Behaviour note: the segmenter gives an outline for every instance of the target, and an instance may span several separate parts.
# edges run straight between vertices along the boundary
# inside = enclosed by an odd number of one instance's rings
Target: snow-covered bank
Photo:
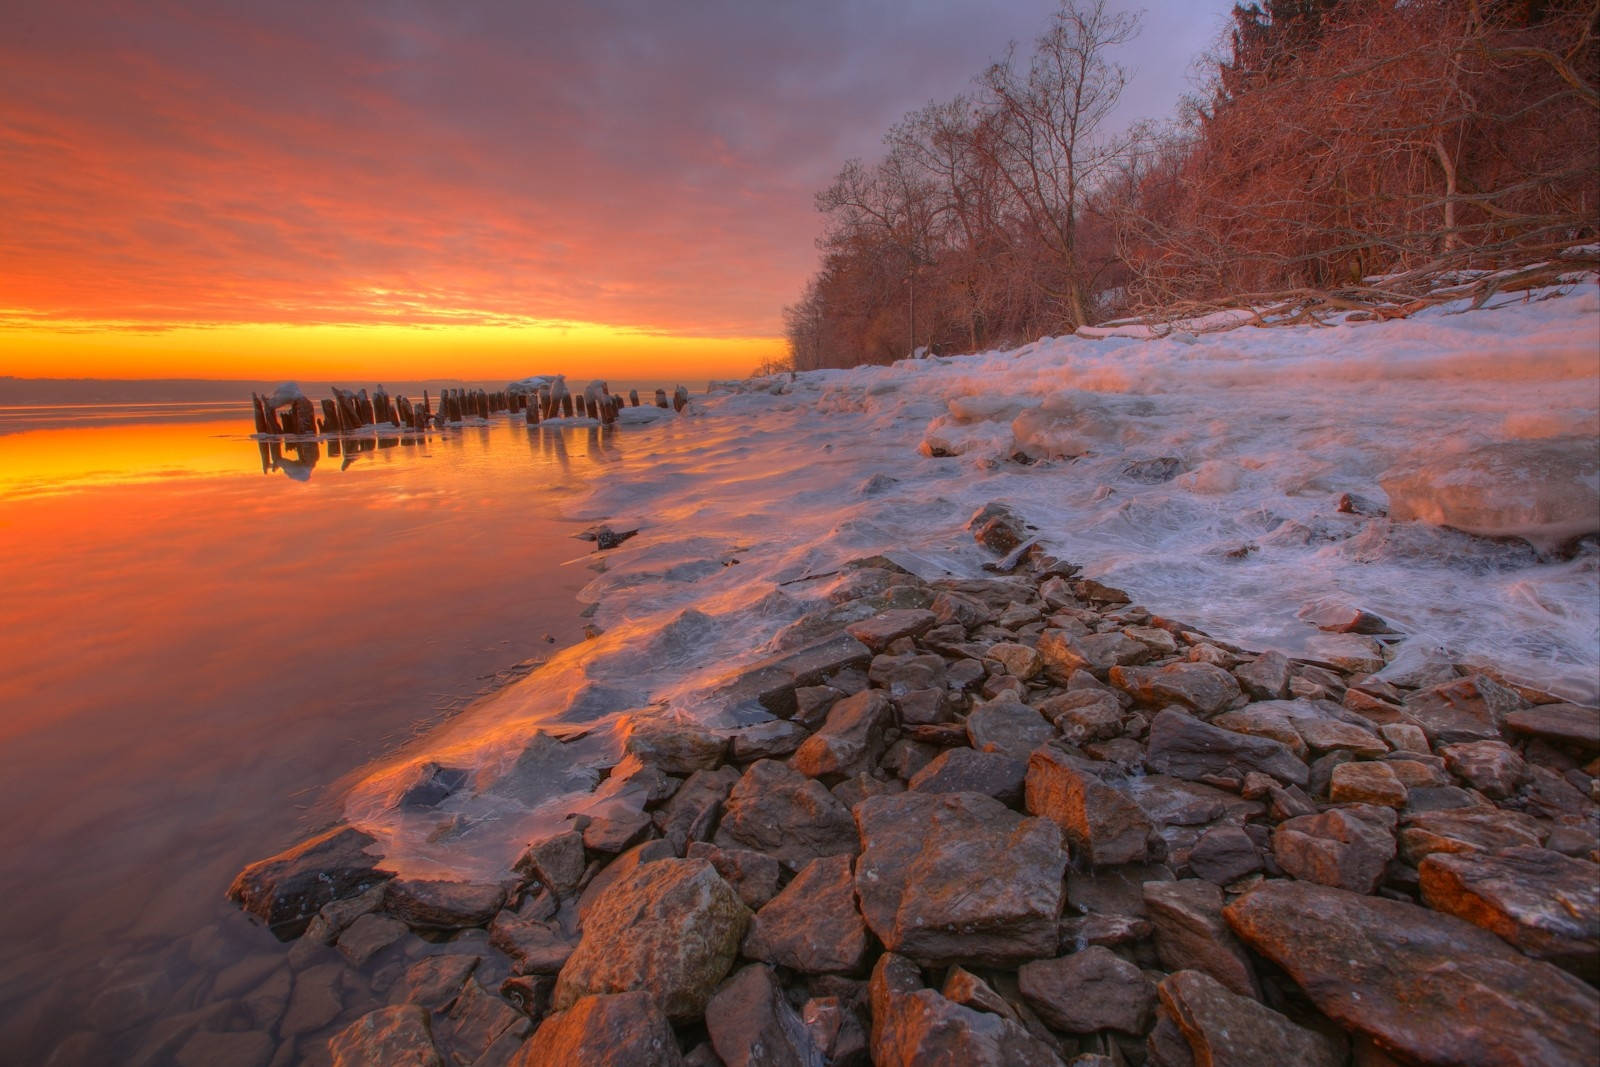
[[[641,518],[642,533],[603,557],[606,568],[583,592],[603,633],[458,719],[423,751],[365,781],[350,797],[350,821],[381,839],[390,866],[489,879],[505,870],[534,829],[571,811],[572,797],[495,788],[519,761],[562,768],[563,789],[582,790],[618,755],[627,725],[641,715],[678,714],[720,727],[734,722],[714,691],[741,665],[815,636],[844,561],[880,553],[921,576],[977,574],[986,557],[962,527],[989,500],[1005,500],[1035,524],[1050,551],[1149,607],[1245,647],[1316,656],[1325,636],[1303,617],[1343,606],[1379,615],[1402,634],[1389,670],[1402,676],[1452,662],[1493,663],[1515,679],[1592,704],[1600,644],[1600,555],[1591,541],[1563,560],[1542,556],[1525,542],[1494,542],[1430,524],[1368,514],[1389,503],[1385,475],[1438,463],[1432,491],[1408,489],[1416,513],[1442,503],[1472,521],[1449,487],[1483,480],[1494,502],[1526,501],[1493,517],[1493,533],[1523,533],[1549,548],[1593,517],[1600,475],[1600,292],[1592,278],[1561,293],[1481,312],[1441,306],[1402,322],[1179,335],[1160,340],[1058,338],[1006,352],[807,375],[697,402],[683,418],[627,430],[626,460],[571,509],[574,519]],[[423,759],[470,770],[473,784],[426,811],[395,806]],[[1535,484],[1525,464],[1484,462],[1485,448],[1544,442],[1563,458]],[[545,728],[571,740],[563,749],[528,748],[529,734]]]

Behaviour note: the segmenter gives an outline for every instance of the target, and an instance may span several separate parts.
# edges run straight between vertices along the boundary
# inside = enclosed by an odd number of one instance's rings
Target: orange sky
[[[849,156],[872,156],[885,129],[908,109],[958,91],[1007,45],[1042,29],[1052,0],[994,6],[977,0],[871,5],[832,0],[792,5],[720,0],[678,6],[633,0],[397,5],[376,2],[227,5],[181,0],[139,4],[78,0],[9,8],[0,51],[0,373],[24,377],[513,377],[530,373],[689,378],[743,373],[780,352],[781,314],[816,264],[814,194]]]

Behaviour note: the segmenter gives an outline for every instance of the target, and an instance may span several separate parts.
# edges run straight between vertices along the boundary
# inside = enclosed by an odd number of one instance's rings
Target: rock
[[[1189,780],[1198,780],[1210,776],[1242,775],[1253,770],[1270,775],[1281,782],[1304,787],[1309,781],[1309,768],[1280,742],[1238,734],[1213,726],[1175,708],[1169,708],[1157,714],[1151,723],[1146,762],[1152,770]]]
[[[1188,864],[1195,875],[1218,886],[1226,885],[1262,869],[1262,860],[1253,839],[1240,827],[1223,825],[1209,830],[1201,837],[1189,854]]]
[[[500,1040],[519,1043],[533,1027],[529,1018],[495,993],[491,993],[474,978],[467,982],[448,1013],[452,1026],[453,1046],[471,1062],[482,1062],[489,1050]]]
[[[1039,704],[1039,711],[1055,725],[1057,731],[1068,744],[1080,745],[1089,742],[1115,739],[1122,735],[1126,716],[1114,694],[1106,692],[1079,690],[1046,699]]]
[[[955,624],[969,630],[983,625],[993,619],[995,613],[977,599],[948,590],[944,590],[937,594],[931,605],[938,624],[942,625]]]
[[[688,858],[703,858],[709,861],[717,871],[735,890],[744,904],[752,910],[762,907],[777,894],[782,869],[777,860],[763,853],[737,848],[722,848],[697,840],[688,846]]]
[[[1493,935],[1462,920],[1413,905],[1302,882],[1270,880],[1224,908],[1228,923],[1247,944],[1288,972],[1322,1013],[1411,1062],[1474,1065],[1522,1063],[1582,1063],[1591,1060],[1600,1038],[1600,994],[1554,966],[1526,958]]]
[[[967,733],[973,748],[980,751],[997,752],[1018,760],[1026,760],[1035,748],[1054,737],[1054,728],[1034,708],[1015,700],[1002,697],[981,705],[970,713],[966,720]]]
[[[1158,825],[1199,826],[1230,816],[1239,821],[1263,813],[1263,806],[1255,801],[1242,799],[1215,787],[1158,774],[1132,777],[1119,785],[1141,808],[1152,822]]]
[[[398,804],[403,809],[420,809],[434,807],[467,784],[470,776],[465,769],[445,767],[436,762],[428,761],[414,768],[411,777],[411,784],[400,793]]]
[[[830,792],[848,809],[870,796],[903,792],[906,785],[896,779],[882,779],[863,772],[837,783]]]
[[[262,920],[281,941],[298,937],[324,905],[358,895],[394,877],[394,872],[379,868],[381,860],[367,851],[377,840],[349,826],[339,826],[277,855],[247,866],[235,879],[226,895],[249,913]]]
[[[1583,707],[1568,703],[1539,705],[1512,711],[1503,719],[1505,728],[1515,733],[1537,737],[1553,743],[1575,745],[1587,753],[1600,751],[1600,709]]]
[[[1372,673],[1383,669],[1386,663],[1381,646],[1371,638],[1359,633],[1314,633],[1307,638],[1305,644],[1308,659],[1314,660],[1346,673]]]
[[[1043,668],[1042,658],[1035,648],[1013,642],[997,642],[986,649],[985,658],[997,662],[1006,674],[1028,682],[1039,675]]]
[[[667,804],[655,813],[654,822],[676,853],[683,854],[691,841],[704,841],[715,832],[731,789],[740,779],[739,771],[731,767],[720,767],[714,770],[699,770],[689,776]]]
[[[1181,460],[1175,457],[1159,457],[1132,462],[1122,468],[1122,476],[1130,480],[1144,484],[1157,484],[1169,481],[1177,475],[1181,468]]]
[[[614,808],[603,814],[590,815],[581,833],[584,846],[592,852],[613,857],[645,839],[653,824],[652,816],[642,811]]]
[[[358,968],[364,966],[376,954],[408,933],[406,925],[398,920],[372,914],[367,914],[359,917],[338,937],[337,946],[341,954]]]
[[[1125,635],[1146,645],[1158,656],[1170,656],[1176,654],[1178,650],[1177,641],[1170,632],[1157,626],[1129,626],[1122,629]]]
[[[824,720],[833,703],[845,696],[842,691],[831,686],[821,685],[817,686],[798,687],[793,690],[795,707],[792,719],[809,730],[819,727]]]
[[[1093,765],[1073,757],[1054,745],[1041,745],[1029,757],[1025,786],[1026,810],[1031,814],[1047,818],[1059,826],[1072,849],[1094,866],[1108,866],[1143,861],[1148,856],[1148,837],[1154,827],[1138,804],[1105,784],[1093,771]]]
[[[903,699],[913,693],[933,689],[943,689],[946,684],[946,664],[942,657],[934,654],[910,652],[898,655],[881,655],[873,659],[869,672],[869,681],[884,690],[895,700]]]
[[[821,856],[854,854],[858,844],[855,824],[849,812],[822,784],[781,763],[763,760],[752,764],[731,790],[714,842],[720,846],[747,847],[770,854],[793,871]]]
[[[505,889],[499,885],[465,883],[452,881],[396,879],[387,883],[384,907],[386,912],[414,928],[433,929],[462,929],[486,925],[505,903]]]
[[[886,693],[882,690],[870,689],[838,701],[831,709],[821,729],[801,744],[790,761],[790,766],[809,777],[848,776],[870,770],[885,748],[884,732],[893,724],[893,708]]]
[[[1331,776],[1329,798],[1335,804],[1368,804],[1399,808],[1404,807],[1408,794],[1407,787],[1401,782],[1394,768],[1383,762],[1351,762],[1335,767]]]
[[[1283,700],[1289,698],[1291,677],[1288,659],[1279,651],[1267,651],[1253,660],[1234,668],[1233,675],[1245,692],[1255,700]]]
[[[811,734],[800,722],[776,719],[743,728],[733,733],[731,738],[730,753],[733,762],[742,764],[752,762],[757,759],[781,757],[794,752]]]
[[[584,919],[582,939],[559,976],[551,1007],[563,1012],[587,995],[646,989],[668,1016],[687,1019],[702,1013],[711,993],[732,966],[751,914],[708,862],[698,859],[665,859],[642,865],[604,890]]]
[[[1433,853],[1418,865],[1423,899],[1431,908],[1462,918],[1492,932],[1533,958],[1547,960],[1591,983],[1600,981],[1600,865],[1540,848],[1516,847],[1493,853]]]
[[[598,772],[574,757],[572,752],[560,740],[542,731],[537,731],[528,737],[521,751],[507,763],[494,760],[475,775],[473,788],[477,791],[532,807],[561,794],[592,791],[598,780]],[[577,699],[589,706],[609,711],[622,705],[614,701],[638,696],[595,687],[586,687],[586,692]]]
[[[1374,759],[1385,755],[1389,750],[1389,746],[1371,731],[1349,723],[1324,718],[1302,717],[1293,720],[1293,724],[1312,752],[1320,754],[1338,750],[1348,751],[1359,758]]]
[[[1470,807],[1444,810],[1407,812],[1399,836],[1399,855],[1404,862],[1416,866],[1426,856],[1437,852],[1458,853],[1520,847],[1539,847],[1544,839],[1539,824],[1526,814],[1487,807]]]
[[[881,653],[891,643],[904,637],[921,635],[933,627],[937,621],[933,612],[925,609],[899,609],[882,613],[865,620],[853,623],[845,627],[846,632],[866,646],[874,653]]]
[[[1408,752],[1426,755],[1432,752],[1424,731],[1418,726],[1412,723],[1395,722],[1384,724],[1379,727],[1380,735],[1398,752]]]
[[[174,1061],[178,1067],[209,1067],[221,1063],[234,1067],[265,1067],[272,1058],[276,1045],[271,1036],[263,1031],[225,1032],[201,1030],[194,1033],[175,1054]],[[440,1060],[422,1058],[362,1061],[340,1060],[335,1058],[335,1067],[358,1062],[416,1064],[438,1064]]]
[[[582,996],[567,1010],[549,1017],[513,1057],[507,1067],[680,1067],[684,1062],[669,1021],[646,992],[638,991],[612,995]]]
[[[1446,745],[1439,750],[1449,770],[1475,789],[1494,799],[1506,799],[1513,795],[1527,774],[1527,767],[1521,757],[1509,746],[1498,740],[1487,740]]]
[[[1432,744],[1442,745],[1481,740],[1500,740],[1500,721],[1521,705],[1520,697],[1482,675],[1469,678],[1458,678],[1417,691],[1405,701],[1405,713],[1420,726]]]
[[[1230,673],[1211,664],[1180,662],[1157,668],[1115,667],[1109,671],[1111,683],[1147,705],[1158,707],[1176,703],[1207,717],[1223,710],[1241,696],[1240,685]]]
[[[1158,1004],[1155,1023],[1147,1037],[1145,1050],[1148,1067],[1195,1067],[1196,1061],[1185,1034],[1164,1006]],[[1115,1067],[1114,1064],[1098,1065],[1094,1067]]]
[[[1071,1033],[1090,1033],[1104,1029],[1113,1029],[1137,1036],[1149,1027],[1156,1000],[1156,989],[1134,964],[1124,961],[1104,947],[1094,946],[1065,957],[1033,961],[1020,966],[1017,976],[1020,989],[1029,1006],[1053,1029]]]
[[[743,956],[809,974],[855,972],[864,961],[868,947],[866,926],[856,904],[850,856],[834,856],[813,860],[779,893],[755,915],[742,946]]]
[[[1020,1023],[1020,1019],[1013,1007],[985,981],[960,966],[949,968],[941,993],[948,999],[963,1006],[1001,1016]]]
[[[923,988],[915,964],[891,952],[883,954],[874,970],[871,983],[872,1061],[875,1065],[951,1064],[966,1067],[1062,1067],[1062,1060],[1051,1049],[1010,1019],[958,1005],[931,989]]]
[[[306,969],[296,974],[287,1010],[277,1029],[281,1037],[297,1036],[321,1029],[337,1018],[343,1009],[340,994],[340,980],[344,970],[343,963],[329,963]]]
[[[990,502],[978,511],[969,519],[967,527],[974,535],[976,541],[996,554],[1004,555],[1014,550],[1026,541],[1029,535],[1029,526],[1014,509],[1002,503]]]
[[[965,793],[939,795],[914,792],[869,798],[854,809],[863,851],[856,863],[856,890],[866,922],[890,951],[933,963],[967,962],[999,966],[1055,954],[1066,857],[1056,825],[1048,820],[1022,818],[991,798]]]
[[[777,654],[746,669],[713,694],[730,716],[738,717],[758,711],[785,719],[794,717],[799,709],[798,690],[822,686],[825,681],[847,669],[866,665],[873,655],[868,647],[846,632],[836,634],[801,648]]]
[[[1294,1064],[1298,1067],[1339,1067],[1345,1061],[1342,1051],[1323,1035],[1295,1025],[1289,1019],[1250,998],[1233,993],[1210,976],[1197,970],[1181,970],[1163,979],[1159,987],[1160,1001],[1184,1034],[1197,1064],[1216,1065]]]
[[[1050,679],[1064,684],[1076,670],[1083,670],[1103,679],[1112,667],[1145,664],[1154,654],[1148,646],[1117,631],[1101,634],[1075,635],[1062,629],[1050,628],[1040,634],[1037,647],[1043,669]]]
[[[425,957],[409,967],[400,985],[404,1002],[422,1006],[430,1011],[444,1011],[457,997],[468,978],[481,962],[480,957],[474,955],[453,954]]]
[[[384,887],[381,883],[359,895],[330,902],[322,907],[306,928],[301,940],[331,945],[344,930],[362,916],[372,913],[382,907],[384,896]]]
[[[490,926],[490,944],[510,959],[513,972],[518,975],[554,975],[559,973],[576,949],[578,942],[576,937],[567,933],[558,923],[520,919],[508,912],[502,912]]]
[[[899,721],[903,724],[921,724],[925,725],[950,722],[953,717],[950,701],[944,688],[929,688],[908,692],[895,701]]]
[[[611,884],[632,873],[640,866],[663,859],[674,858],[677,854],[669,840],[654,839],[633,847],[599,870],[582,892],[579,898],[577,908],[580,926],[586,920],[595,903]]]
[[[912,776],[908,784],[910,790],[928,793],[947,793],[972,792],[992,797],[1013,808],[1022,801],[1027,764],[999,752],[982,752],[971,748],[959,747],[943,751],[922,769]]]
[[[1309,759],[1310,749],[1297,726],[1285,715],[1276,702],[1258,702],[1239,709],[1218,714],[1211,721],[1211,725],[1237,733],[1274,740],[1288,748],[1299,760]]]
[[[1372,893],[1382,881],[1389,862],[1396,856],[1395,815],[1391,809],[1366,804],[1331,809],[1318,815],[1297,816],[1280,823],[1272,833],[1273,857],[1284,871],[1297,878],[1360,893]]]
[[[653,764],[668,774],[687,775],[699,770],[715,769],[724,761],[729,745],[728,737],[693,725],[664,719],[639,716],[633,719],[625,744],[625,751],[646,763]]]
[[[817,1047],[822,1051],[826,1063],[840,1067],[864,1067],[868,1063],[869,1045],[867,1034],[857,1010],[839,996],[811,997],[801,1007],[801,1018]]]
[[[533,876],[560,900],[576,895],[587,865],[583,834],[575,829],[549,835],[531,843],[513,868],[516,872]]]
[[[1404,803],[1409,807],[1410,799],[1409,790],[1413,788],[1436,788],[1450,785],[1450,779],[1444,768],[1443,761],[1437,757],[1419,755],[1416,759],[1398,758],[1385,759],[1384,763],[1408,792]],[[1411,755],[1408,753],[1395,753],[1396,756]]]
[[[1155,930],[1157,951],[1164,967],[1173,971],[1190,969],[1204,972],[1238,995],[1260,999],[1260,987],[1247,953],[1224,921],[1222,891],[1212,883],[1198,879],[1185,879],[1178,881],[1146,881],[1142,887],[1144,907]]]
[[[799,1016],[785,999],[770,967],[760,964],[750,964],[739,970],[720,988],[707,1005],[705,1019],[707,1031],[717,1054],[726,1067],[824,1067],[823,1054]]]

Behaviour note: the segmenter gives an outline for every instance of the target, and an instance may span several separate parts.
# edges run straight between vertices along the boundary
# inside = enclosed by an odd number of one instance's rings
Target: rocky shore
[[[273,1062],[562,1065],[1139,1064],[1594,1064],[1600,1039],[1600,713],[1487,675],[1449,668],[1383,681],[1383,621],[1359,612],[1319,621],[1337,637],[1317,663],[1245,651],[1143,608],[1039,551],[1010,509],[992,505],[973,518],[973,535],[996,555],[992,579],[922,581],[880,556],[852,563],[814,620],[815,640],[745,670],[721,695],[747,726],[718,732],[671,718],[639,718],[596,792],[608,802],[529,846],[506,880],[486,885],[395,877],[359,829],[341,825],[241,872],[229,896],[287,940],[295,975],[276,1016],[259,1032],[223,1036]],[[346,968],[389,1004],[331,1033]],[[462,787],[463,772],[431,766],[402,801],[425,808]],[[321,1022],[288,1027],[295,1011]]]

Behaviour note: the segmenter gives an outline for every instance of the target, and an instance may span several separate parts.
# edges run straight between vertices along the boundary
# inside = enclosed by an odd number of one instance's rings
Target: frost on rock
[[[1389,469],[1379,480],[1390,499],[1392,517],[1397,520],[1418,520],[1486,537],[1521,537],[1546,552],[1583,535],[1600,532],[1600,445],[1593,437],[1564,437],[1539,440],[1500,442],[1459,454],[1441,456]]]

